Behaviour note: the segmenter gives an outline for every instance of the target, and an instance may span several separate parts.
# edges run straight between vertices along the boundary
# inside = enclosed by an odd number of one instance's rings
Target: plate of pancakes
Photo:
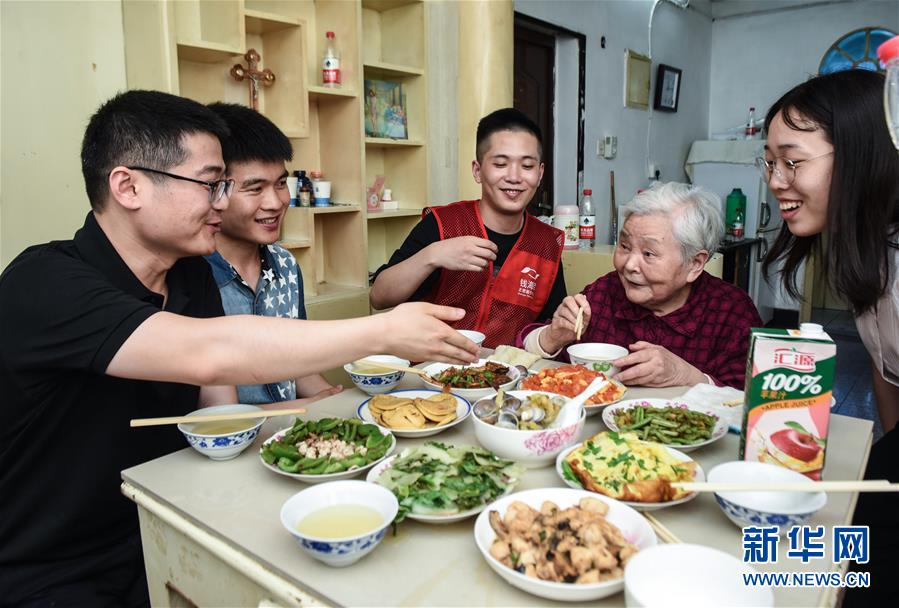
[[[359,405],[356,412],[358,418],[366,422],[373,423],[388,429],[398,437],[425,437],[437,434],[460,423],[470,415],[472,406],[466,399],[450,393],[425,389],[402,389],[374,396]]]

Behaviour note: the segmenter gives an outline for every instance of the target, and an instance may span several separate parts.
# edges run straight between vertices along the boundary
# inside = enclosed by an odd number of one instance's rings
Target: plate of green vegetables
[[[640,440],[656,442],[686,452],[697,449],[720,439],[728,433],[728,424],[712,411],[675,400],[655,399],[632,399],[611,405],[604,409],[602,415],[603,422],[611,430],[617,432],[634,432]]]
[[[349,478],[373,467],[390,455],[396,446],[396,439],[389,430],[357,419],[324,418],[317,420],[296,420],[293,426],[279,430],[262,444],[259,454],[264,466],[276,473],[308,483],[319,483]]]
[[[466,445],[454,446],[436,442],[427,442],[422,445],[408,448],[372,468],[367,475],[367,481],[381,485],[393,492],[399,501],[399,511],[393,523],[398,524],[406,518],[427,523],[445,524],[455,522],[475,515],[496,499],[512,491],[519,481],[524,469],[514,462],[500,458],[490,451],[478,446]]]

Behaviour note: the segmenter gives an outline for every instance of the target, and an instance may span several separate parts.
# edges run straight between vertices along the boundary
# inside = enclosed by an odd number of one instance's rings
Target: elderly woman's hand
[[[643,341],[639,341],[629,346],[630,354],[613,362],[621,370],[616,377],[623,384],[653,387],[680,386],[709,382],[707,377],[698,369],[663,347]]]
[[[553,353],[576,340],[575,325],[579,309],[583,308],[582,327],[582,336],[588,325],[591,315],[591,308],[589,302],[585,296],[580,293],[573,296],[567,296],[558,307],[554,314],[550,325],[542,331],[539,337],[540,346],[547,353]]]

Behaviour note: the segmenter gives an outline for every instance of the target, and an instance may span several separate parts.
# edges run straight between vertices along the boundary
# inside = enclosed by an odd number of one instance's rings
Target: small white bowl
[[[601,372],[610,377],[616,376],[620,369],[611,362],[629,354],[628,349],[617,345],[605,343],[579,343],[568,346],[566,350],[572,363],[582,365],[593,371]]]
[[[578,421],[574,424],[559,428],[539,430],[521,430],[500,427],[486,423],[475,416],[471,416],[474,426],[475,436],[480,444],[500,457],[517,462],[529,468],[535,468],[550,465],[555,461],[557,455],[568,447],[578,442],[584,427],[587,411],[583,411]],[[560,397],[556,394],[547,392],[522,390],[506,393],[523,400],[532,395],[545,395],[551,398]]]
[[[398,501],[392,492],[378,485],[359,481],[336,481],[314,486],[295,494],[283,504],[280,514],[282,525],[295,538],[302,549],[309,555],[331,566],[342,567],[352,564],[373,550],[381,541],[398,511]],[[297,525],[306,516],[321,509],[337,505],[365,505],[375,510],[382,516],[382,524],[372,531],[359,535],[340,538],[326,538],[314,537],[302,534],[297,529]]]
[[[343,367],[357,388],[370,395],[387,393],[395,388],[406,373],[402,371],[387,371],[379,373],[361,373],[354,371],[355,363],[348,363]],[[365,358],[372,361],[379,361],[409,367],[410,361],[389,355],[373,355]]]
[[[748,526],[777,526],[780,534],[785,534],[793,526],[806,524],[814,514],[826,505],[827,499],[825,492],[715,492],[715,498],[725,515],[740,528]],[[746,461],[733,461],[720,464],[709,471],[708,478],[709,483],[729,483],[734,482],[749,483],[758,482],[789,483],[793,482],[813,484],[814,482],[804,475],[781,466],[766,463]]]
[[[471,330],[456,330],[461,334],[472,341],[480,347],[484,341],[486,337],[483,333],[477,331]]]
[[[450,392],[463,398],[473,403],[476,399],[497,393],[497,389],[491,387],[483,388],[461,388],[451,387]],[[422,370],[431,377],[436,377],[442,372],[452,367],[480,367],[485,365],[489,361],[486,359],[480,359],[472,364],[463,366],[440,363],[435,363],[427,366]],[[521,375],[518,369],[512,366],[505,364],[509,369],[508,375],[512,380],[497,387],[500,389],[508,392],[516,387]],[[443,386],[430,381],[422,377],[422,382],[428,387],[435,390],[442,390]]]
[[[656,545],[656,536],[646,519],[633,509],[611,498],[581,490],[558,488],[542,488],[518,492],[498,499],[487,507],[477,518],[474,528],[475,542],[489,566],[510,584],[534,595],[547,599],[574,602],[583,602],[599,599],[620,592],[624,586],[624,579],[596,583],[578,584],[546,581],[527,576],[508,567],[496,560],[489,552],[496,535],[489,522],[489,512],[496,511],[503,517],[506,510],[514,501],[520,501],[539,511],[544,501],[551,501],[562,509],[576,505],[584,497],[599,499],[610,506],[606,518],[608,522],[618,527],[627,541],[637,546],[641,552]],[[625,567],[625,574],[630,567],[634,555]]]
[[[420,429],[396,429],[388,427],[381,427],[398,437],[422,438],[438,434],[461,423],[471,414],[472,406],[466,399],[453,394],[457,402],[456,419],[441,426],[433,426]],[[398,397],[410,399],[420,398],[425,399],[441,391],[430,389],[402,389],[389,393]],[[378,424],[372,415],[369,406],[371,399],[367,399],[358,406],[356,412],[357,417],[367,423]]]
[[[236,432],[219,434],[197,434],[192,431],[194,424],[181,423],[177,425],[191,447],[213,460],[229,460],[234,458],[251,445],[257,436],[260,428],[266,422],[267,418],[242,421],[252,426]],[[232,404],[208,407],[186,414],[191,417],[197,417],[199,423],[202,417],[215,414],[226,414],[264,411],[260,408],[252,405],[238,404]]]
[[[625,571],[625,605],[629,607],[664,608],[680,606],[691,608],[734,606],[770,607],[775,605],[771,587],[744,585],[743,573],[755,572],[754,568],[730,554],[705,546],[690,544],[665,544],[648,548],[639,552],[628,561]]]

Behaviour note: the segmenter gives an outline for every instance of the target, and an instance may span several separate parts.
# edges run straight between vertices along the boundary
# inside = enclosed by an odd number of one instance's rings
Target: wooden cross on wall
[[[269,69],[259,70],[258,66],[262,56],[254,49],[249,49],[244,57],[247,62],[247,68],[240,64],[236,64],[230,69],[230,74],[236,81],[240,82],[246,79],[248,81],[250,105],[253,109],[258,111],[259,86],[271,86],[275,81],[275,74]]]

